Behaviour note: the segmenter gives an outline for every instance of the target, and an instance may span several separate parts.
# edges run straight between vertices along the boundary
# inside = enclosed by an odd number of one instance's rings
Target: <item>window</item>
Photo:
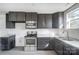
[[[66,14],[66,20],[67,18],[66,24],[66,28],[69,29],[74,29],[79,28],[79,8],[75,9],[70,12]]]

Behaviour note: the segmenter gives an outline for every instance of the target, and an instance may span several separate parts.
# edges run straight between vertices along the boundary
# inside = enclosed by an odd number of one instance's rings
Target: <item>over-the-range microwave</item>
[[[33,29],[37,28],[37,21],[26,21],[26,28],[29,29]]]

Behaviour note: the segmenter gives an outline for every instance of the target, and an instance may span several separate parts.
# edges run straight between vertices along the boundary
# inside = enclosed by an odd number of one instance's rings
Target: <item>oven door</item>
[[[26,46],[28,45],[31,46],[36,46],[36,39],[26,39],[26,44],[25,42]]]

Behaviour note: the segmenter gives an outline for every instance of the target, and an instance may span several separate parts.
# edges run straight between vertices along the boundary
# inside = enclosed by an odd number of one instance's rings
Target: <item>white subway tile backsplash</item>
[[[18,29],[25,29],[25,23],[15,23],[15,28]]]
[[[5,18],[6,18],[5,14],[0,14],[0,29],[5,29],[6,22]]]

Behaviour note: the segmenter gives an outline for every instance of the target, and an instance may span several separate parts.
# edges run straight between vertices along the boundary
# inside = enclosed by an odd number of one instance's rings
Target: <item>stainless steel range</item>
[[[25,45],[24,50],[27,51],[36,51],[37,47],[37,32],[35,31],[28,31],[27,34],[27,36],[25,36]]]

